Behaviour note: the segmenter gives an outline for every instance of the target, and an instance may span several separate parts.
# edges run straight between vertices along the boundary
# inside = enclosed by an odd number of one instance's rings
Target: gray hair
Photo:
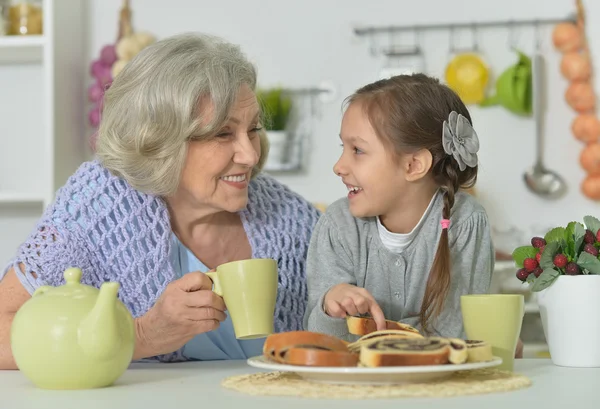
[[[241,86],[245,84],[255,91],[256,85],[256,70],[237,46],[214,36],[202,34],[186,33],[167,38],[150,45],[133,58],[116,77],[104,96],[104,106],[97,139],[96,153],[99,160],[111,173],[124,179],[134,188],[145,193],[161,196],[171,196],[177,189],[186,158],[188,143],[192,136],[197,140],[207,140],[213,137],[227,120]],[[253,172],[253,176],[261,170],[268,152],[268,144],[265,132],[260,132],[261,157]],[[208,98],[212,101],[214,109],[209,112],[200,112],[199,105]]]

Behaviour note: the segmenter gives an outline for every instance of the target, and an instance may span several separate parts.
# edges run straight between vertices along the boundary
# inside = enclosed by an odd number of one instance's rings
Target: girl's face
[[[406,158],[397,158],[395,153],[382,143],[376,134],[360,102],[353,102],[348,108],[343,117],[340,135],[342,142],[343,150],[341,156],[333,168],[334,172],[341,177],[348,190],[348,195],[350,210],[353,216],[362,217],[385,216],[399,207],[406,201],[405,196],[411,182],[407,178],[406,169],[410,169]]]

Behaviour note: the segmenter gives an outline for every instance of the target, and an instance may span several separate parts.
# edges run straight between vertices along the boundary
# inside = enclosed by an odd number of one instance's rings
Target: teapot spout
[[[115,282],[105,282],[101,287],[95,305],[89,313],[81,322],[78,329],[78,341],[79,345],[85,354],[91,358],[104,360],[109,359],[116,355],[122,346],[122,342],[117,315],[117,296],[120,285]]]

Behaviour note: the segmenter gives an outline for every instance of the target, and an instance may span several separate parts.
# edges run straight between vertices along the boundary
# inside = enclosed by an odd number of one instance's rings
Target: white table
[[[110,388],[76,391],[47,391],[34,388],[19,371],[0,371],[0,409],[7,409],[94,409],[98,408],[115,409],[119,408],[168,409],[184,408],[205,409],[231,408],[248,409],[292,408],[360,409],[383,408],[432,408],[457,409],[534,408],[538,406],[544,409],[555,408],[578,409],[599,407],[600,389],[600,368],[579,369],[554,366],[549,359],[524,359],[516,361],[515,371],[528,376],[533,382],[532,387],[510,392],[450,398],[428,398],[381,400],[321,400],[281,397],[255,397],[222,388],[219,383],[227,376],[254,372],[258,370],[248,366],[244,361],[195,362],[171,364],[135,364]]]

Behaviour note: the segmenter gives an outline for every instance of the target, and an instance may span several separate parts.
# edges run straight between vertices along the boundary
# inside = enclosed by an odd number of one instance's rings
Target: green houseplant
[[[262,109],[265,121],[264,126],[267,131],[285,131],[292,108],[292,100],[290,96],[286,94],[284,89],[280,87],[276,88],[258,89],[256,93],[259,103]]]
[[[516,275],[519,280],[530,284],[530,290],[536,293],[543,327],[552,360],[556,365],[574,367],[600,367],[600,289],[600,220],[592,216],[584,216],[584,224],[572,221],[565,227],[557,227],[550,230],[542,237],[533,237],[530,245],[517,247],[511,255],[519,268]],[[574,342],[574,336],[581,341]]]
[[[531,292],[538,292],[550,286],[560,275],[577,275],[600,274],[600,261],[599,257],[600,239],[600,221],[591,215],[584,217],[585,225],[577,222],[571,222],[565,227],[556,227],[547,232],[544,237],[535,237],[531,239],[531,245],[518,247],[512,254],[514,260],[519,268],[517,272],[517,278],[531,284]]]
[[[281,169],[287,162],[287,154],[290,147],[288,131],[288,127],[292,106],[292,100],[282,87],[277,88],[261,89],[257,90],[257,97],[261,106],[263,114],[263,124],[266,130],[266,134],[269,141],[269,152],[265,164],[265,170],[274,170]]]

